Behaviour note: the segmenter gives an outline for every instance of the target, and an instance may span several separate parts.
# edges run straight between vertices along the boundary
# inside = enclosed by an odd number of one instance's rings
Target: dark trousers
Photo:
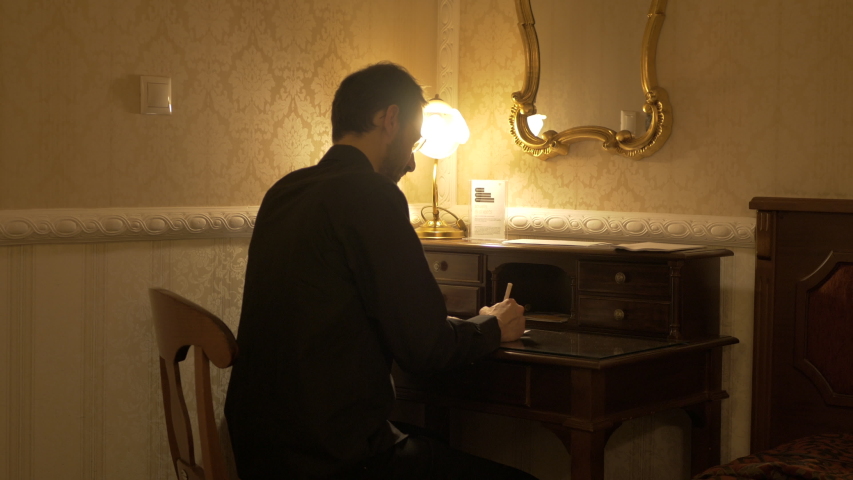
[[[334,476],[334,480],[482,480],[537,480],[533,476],[520,470],[489,460],[453,449],[439,437],[431,432],[415,426],[394,422],[401,432],[410,435],[389,450],[371,459],[359,468],[340,476]]]

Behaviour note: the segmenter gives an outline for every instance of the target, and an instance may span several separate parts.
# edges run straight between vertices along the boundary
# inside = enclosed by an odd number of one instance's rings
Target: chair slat
[[[235,337],[229,328],[218,317],[194,303],[170,291],[163,289],[150,289],[149,293],[160,359],[161,383],[170,450],[178,479],[228,480],[228,473],[216,425],[211,391],[209,361],[221,369],[232,365],[238,351]],[[196,463],[190,417],[181,385],[179,363],[185,360],[189,347],[194,347],[196,399],[200,450],[203,466]]]

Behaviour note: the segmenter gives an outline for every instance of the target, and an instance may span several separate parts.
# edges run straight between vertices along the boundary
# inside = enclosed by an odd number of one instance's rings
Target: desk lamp
[[[432,218],[428,220],[423,211],[429,207],[425,207],[420,211],[425,223],[416,229],[417,236],[423,239],[460,239],[467,235],[467,229],[463,221],[457,216],[448,210],[437,206],[438,193],[437,186],[437,174],[438,160],[452,155],[460,144],[466,143],[470,136],[470,132],[466,123],[460,112],[442,100],[436,95],[424,108],[423,113],[424,117],[421,132],[423,142],[419,151],[426,156],[434,159],[433,172]],[[456,219],[458,227],[448,225],[440,219],[439,210],[445,211]]]

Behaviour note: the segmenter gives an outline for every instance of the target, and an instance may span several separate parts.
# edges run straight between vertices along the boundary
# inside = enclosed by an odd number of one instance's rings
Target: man
[[[424,257],[423,249],[410,224],[405,197],[395,184],[414,167],[413,145],[419,140],[424,100],[421,88],[402,67],[387,63],[370,66],[347,77],[337,91],[332,105],[333,146],[316,166],[298,170],[282,178],[268,191],[260,207],[250,246],[238,343],[241,351],[231,375],[225,410],[241,480],[331,478],[533,478],[522,472],[456,451],[429,437],[404,434],[387,420],[395,400],[390,371],[392,359],[407,371],[439,370],[470,363],[495,349],[501,341],[517,340],[524,331],[523,309],[511,299],[483,309],[483,314],[467,321],[447,317],[443,298]]]

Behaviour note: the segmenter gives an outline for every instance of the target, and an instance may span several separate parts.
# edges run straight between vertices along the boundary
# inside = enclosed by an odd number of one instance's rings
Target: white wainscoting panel
[[[83,391],[80,387],[85,373],[83,344],[85,304],[84,286],[85,274],[85,245],[52,244],[35,246],[33,250],[33,298],[30,334],[31,367],[30,371],[32,403],[31,444],[33,456],[31,460],[32,478],[63,478],[69,471],[82,472],[83,457],[81,452],[84,412]],[[49,451],[50,461],[39,461],[40,457]]]

